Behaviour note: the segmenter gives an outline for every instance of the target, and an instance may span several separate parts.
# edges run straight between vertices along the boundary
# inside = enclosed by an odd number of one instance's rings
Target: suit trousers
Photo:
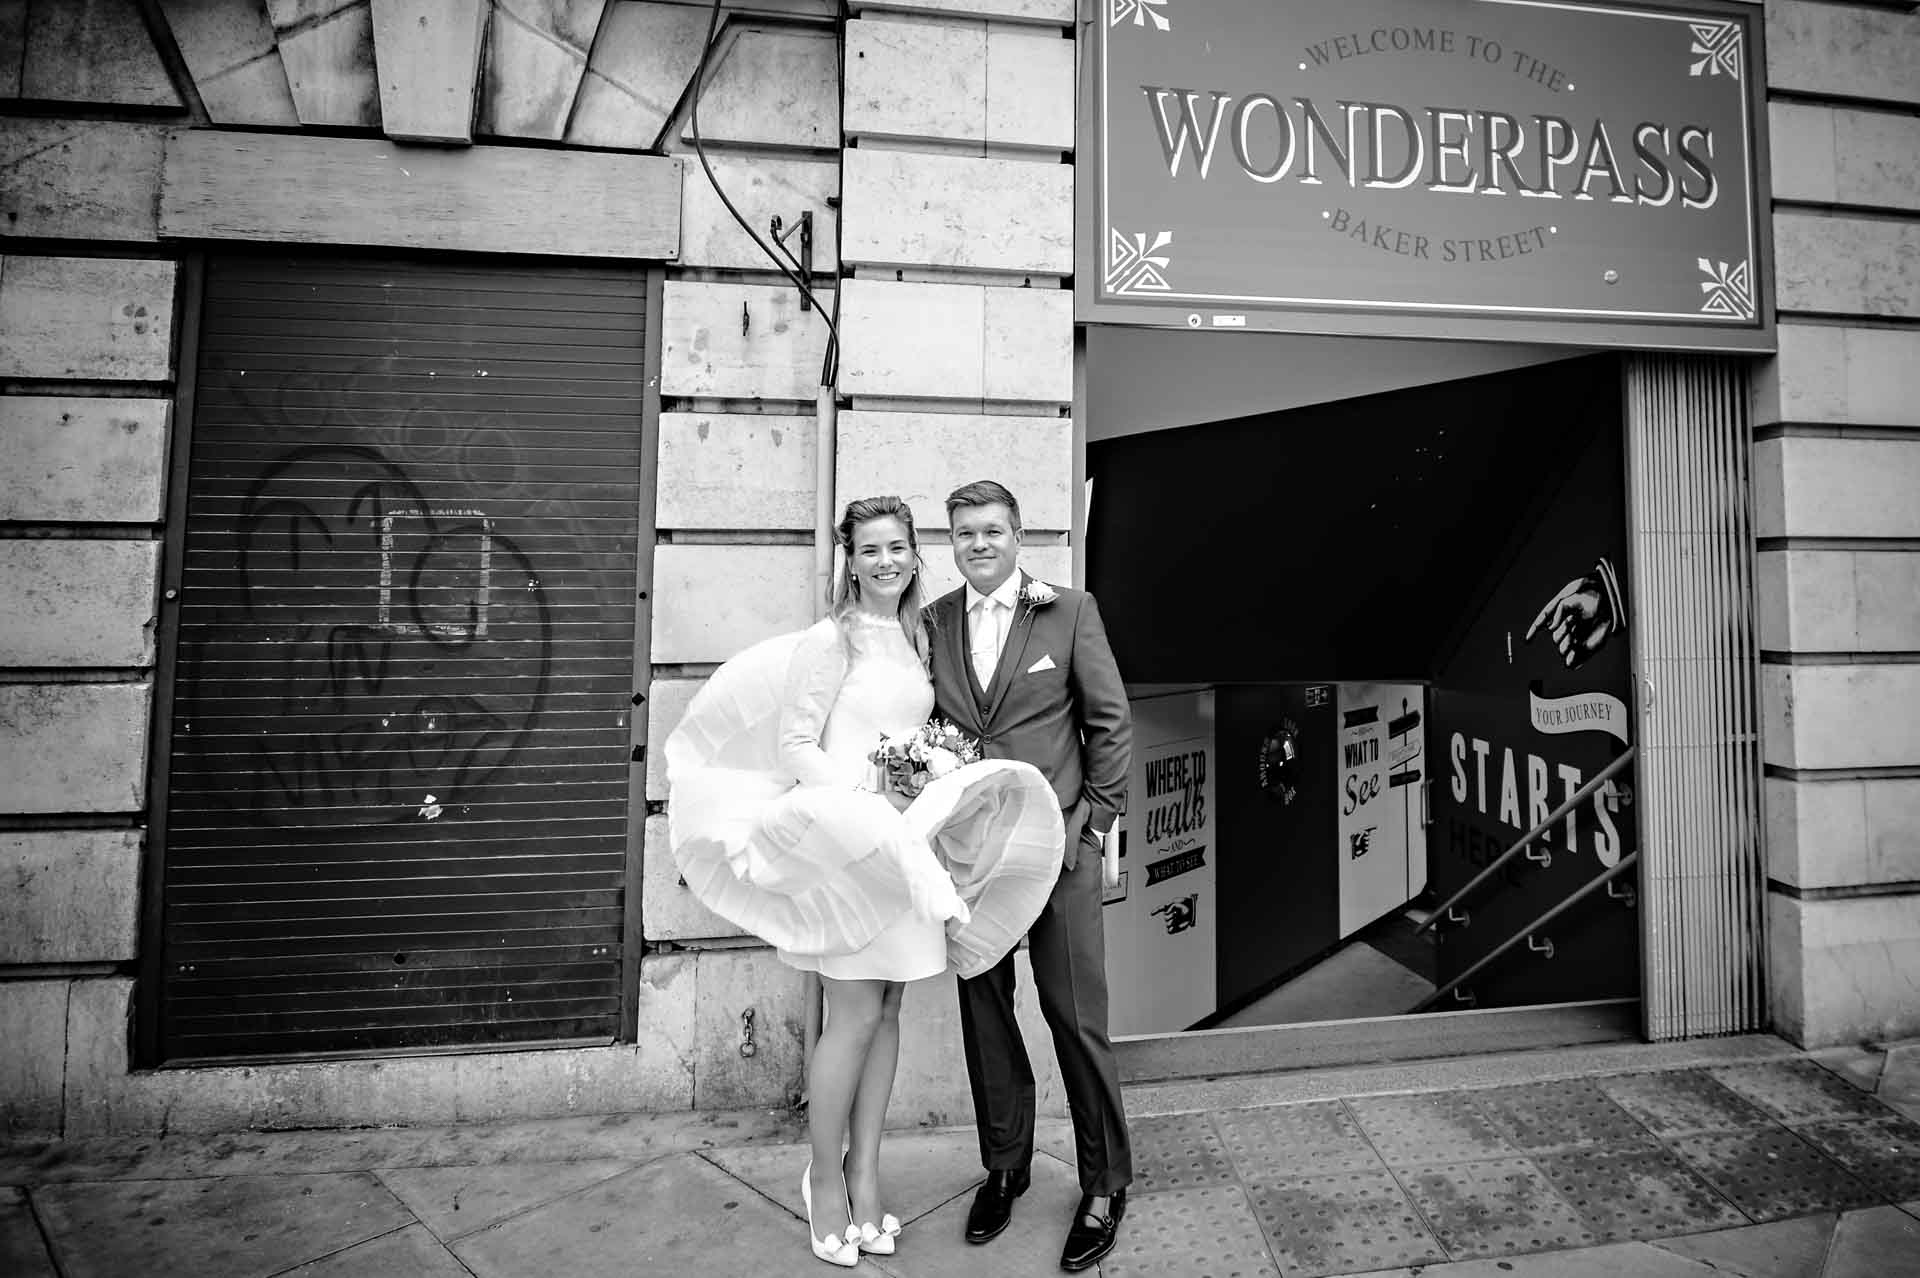
[[[1101,858],[1082,851],[1074,870],[1063,869],[1047,903],[1027,935],[1040,1008],[1051,1031],[1074,1128],[1079,1181],[1083,1193],[1106,1196],[1132,1181],[1131,1152],[1115,1059],[1109,1038],[1102,907]],[[1015,1015],[1015,953],[1011,954],[975,979],[958,981],[961,1028],[983,1164],[988,1171],[1026,1168],[1034,1153],[1035,1079]],[[1078,822],[1069,822],[1067,838],[1079,839]]]

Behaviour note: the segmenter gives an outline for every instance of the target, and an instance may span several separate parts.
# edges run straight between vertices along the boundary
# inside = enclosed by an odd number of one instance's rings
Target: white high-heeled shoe
[[[884,1213],[878,1226],[871,1222],[864,1222],[859,1225],[859,1238],[858,1247],[861,1252],[878,1255],[893,1255],[896,1250],[896,1239],[903,1227],[897,1217],[890,1213]]]
[[[815,1234],[812,1215],[812,1197],[810,1180],[811,1166],[810,1162],[802,1176],[801,1193],[807,1216],[810,1245],[814,1255],[821,1260],[842,1267],[852,1267],[857,1264],[860,1250],[859,1245],[862,1233],[858,1227],[850,1223],[843,1236],[831,1233],[821,1237]]]

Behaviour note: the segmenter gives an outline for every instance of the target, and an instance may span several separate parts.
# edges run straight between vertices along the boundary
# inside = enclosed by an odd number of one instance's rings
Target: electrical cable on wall
[[[832,386],[837,368],[839,338],[834,317],[818,300],[808,282],[765,242],[735,206],[719,182],[708,161],[699,125],[700,102],[704,92],[705,79],[713,54],[723,0],[713,0],[708,28],[700,60],[695,69],[690,119],[692,145],[706,178],[728,212],[761,251],[820,313],[830,331],[821,380],[822,386]],[[838,294],[836,290],[835,303],[837,312]]]

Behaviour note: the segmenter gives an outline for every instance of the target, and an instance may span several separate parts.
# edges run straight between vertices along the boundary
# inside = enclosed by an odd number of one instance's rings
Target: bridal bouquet
[[[882,737],[880,744],[869,756],[870,761],[879,767],[884,786],[909,798],[917,797],[929,781],[946,775],[981,758],[980,744],[951,722],[935,718],[910,733]]]

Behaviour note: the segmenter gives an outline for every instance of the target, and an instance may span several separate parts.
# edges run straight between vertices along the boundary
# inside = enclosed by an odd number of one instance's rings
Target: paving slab
[[[1167,1191],[1131,1200],[1114,1249],[1100,1264],[1101,1278],[1193,1278],[1197,1275],[1236,1275],[1240,1278],[1281,1278],[1282,1271],[1275,1263],[1243,1189],[1237,1184]],[[991,1268],[993,1274],[1058,1272],[1058,1246],[1044,1267]]]
[[[1849,1045],[1809,1052],[1808,1058],[1864,1092],[1871,1094],[1876,1093],[1888,1059],[1886,1051],[1860,1045]]]
[[[1703,1068],[1797,1058],[1797,1050],[1773,1035],[1753,1034],[1655,1044],[1627,1042],[1539,1051],[1531,1050],[1360,1066],[1295,1069],[1194,1080],[1128,1084],[1125,1089],[1128,1116],[1229,1109],[1353,1097],[1458,1090],[1508,1084],[1664,1070]]]
[[[344,1130],[272,1131],[103,1138],[0,1151],[0,1185],[368,1170],[384,1168],[620,1159],[635,1163],[691,1149],[793,1141],[804,1137],[804,1122],[788,1111],[763,1109],[590,1115],[510,1122]]]
[[[1129,1124],[1135,1181],[1131,1192],[1146,1193],[1232,1183],[1236,1177],[1224,1145],[1205,1114],[1188,1114],[1133,1119]]]
[[[1506,1255],[1592,1246],[1601,1240],[1558,1195],[1544,1175],[1527,1159],[1511,1158],[1428,1166],[1398,1173],[1412,1200],[1449,1256],[1456,1259]]]
[[[1746,1217],[1668,1150],[1649,1147],[1616,1147],[1533,1155],[1533,1162],[1597,1237],[1609,1242],[1642,1240],[1709,1229],[1746,1225]]]
[[[520,1214],[450,1244],[453,1252],[477,1278],[521,1278],[541,1274],[630,1274],[721,1275],[802,1272],[817,1264],[807,1247],[805,1227],[790,1213],[757,1194],[699,1156],[690,1153],[654,1161],[579,1192]]]
[[[12,1278],[55,1278],[56,1272],[23,1191],[15,1187],[0,1187],[0,1273]]]
[[[346,1249],[288,1272],[285,1278],[470,1278],[468,1272],[424,1225],[415,1224]]]
[[[1447,1257],[1390,1171],[1382,1170],[1331,1172],[1248,1187],[1248,1199],[1272,1252],[1288,1277],[1342,1274],[1390,1266],[1443,1262]]]
[[[1043,1152],[1036,1154],[1032,1166],[1032,1186],[1016,1203],[1012,1221],[1004,1232],[985,1245],[967,1244],[963,1233],[971,1195],[956,1198],[907,1226],[898,1240],[899,1251],[892,1257],[862,1257],[861,1266],[897,1278],[984,1278],[988,1275],[1057,1273],[1059,1257],[1071,1216],[1081,1198],[1077,1174],[1071,1165]],[[1138,1206],[1131,1202],[1119,1233],[1120,1243],[1149,1236],[1149,1231],[1138,1224]],[[832,1272],[802,1251],[807,1266],[761,1270],[770,1273]],[[805,1248],[802,1226],[794,1225],[795,1247]]]
[[[1786,1129],[1696,1135],[1669,1140],[1668,1146],[1756,1223],[1800,1214],[1873,1205],[1878,1201],[1876,1193],[1815,1148]]]
[[[248,1278],[275,1273],[413,1223],[413,1217],[396,1197],[367,1172],[53,1185],[33,1192],[62,1272],[70,1278],[121,1278],[137,1274],[191,1274],[198,1278]]]
[[[1473,1260],[1371,1273],[1354,1278],[1728,1278],[1706,1264],[1661,1251],[1644,1243],[1624,1243],[1564,1252],[1519,1256],[1506,1260]]]
[[[434,1235],[446,1242],[631,1169],[635,1164],[610,1159],[581,1162],[426,1168],[381,1169],[375,1173]]]
[[[1792,1124],[1830,1120],[1884,1116],[1886,1109],[1869,1095],[1815,1063],[1804,1059],[1716,1068],[1710,1071],[1712,1076],[1783,1123]]]
[[[1379,1154],[1392,1166],[1459,1161],[1509,1156],[1517,1151],[1469,1099],[1457,1093],[1423,1093],[1406,1095],[1356,1098],[1345,1103]]]
[[[883,1208],[910,1224],[958,1197],[965,1197],[970,1204],[972,1189],[984,1178],[973,1133],[951,1131],[938,1133],[888,1133],[881,1145],[881,1184],[887,1200]],[[799,1219],[804,1210],[798,1183],[810,1159],[810,1147],[802,1143],[745,1149],[709,1151],[705,1157]]]
[[[1896,1105],[1920,1105],[1920,1045],[1909,1044],[1890,1047],[1886,1054],[1886,1063],[1879,1078],[1876,1093],[1883,1102]]]
[[[1920,1197],[1920,1124],[1899,1115],[1859,1121],[1810,1124],[1794,1129],[1805,1139],[1891,1202]]]
[[[1843,1214],[1837,1226],[1823,1278],[1920,1278],[1920,1221],[1892,1207],[1879,1207]]]
[[[1821,1278],[1839,1217],[1836,1211],[1690,1236],[1663,1239],[1654,1245],[1671,1253],[1711,1265],[1723,1278]]]
[[[1525,1150],[1563,1149],[1649,1140],[1649,1130],[1603,1092],[1594,1080],[1562,1080],[1469,1092],[1464,1095],[1514,1147]]]
[[[1768,1127],[1774,1121],[1767,1113],[1702,1070],[1677,1070],[1605,1077],[1595,1080],[1598,1088],[1655,1134],[1661,1136]]]
[[[1212,1115],[1213,1124],[1230,1158],[1245,1182],[1268,1183],[1314,1173],[1384,1171],[1385,1165],[1346,1106],[1337,1100],[1226,1111]]]
[[[1077,1167],[1077,1157],[1075,1137],[1070,1121],[1054,1120],[1036,1123],[1035,1148],[1049,1153],[1061,1161]],[[1129,1112],[1129,1128],[1137,1117]],[[978,1161],[976,1140],[976,1163]]]

